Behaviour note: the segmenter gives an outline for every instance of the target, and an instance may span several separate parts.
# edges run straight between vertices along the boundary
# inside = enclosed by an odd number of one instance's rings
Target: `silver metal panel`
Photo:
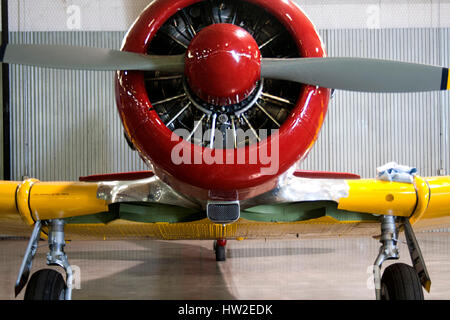
[[[251,199],[241,201],[241,207],[245,209],[261,205],[269,204],[277,204],[297,202],[320,201],[332,201],[338,203],[340,199],[348,197],[350,188],[346,181],[337,179],[308,179],[295,177],[291,174],[286,174],[279,182],[278,186],[274,189]]]
[[[178,193],[166,184],[160,179],[153,175],[153,177],[141,180],[129,181],[120,181],[102,182],[98,184],[97,198],[108,201],[108,204],[116,203],[137,202],[144,202],[174,205],[187,208],[200,209],[202,208],[202,203],[189,199]]]
[[[123,138],[122,129],[116,109],[112,72],[81,72],[47,70],[29,67],[11,66],[12,155],[12,177],[19,180],[24,175],[44,180],[71,180],[87,174],[141,170],[146,168],[137,155],[128,148]],[[310,170],[345,171],[357,173],[365,177],[375,177],[377,167],[391,161],[418,167],[420,175],[436,175],[441,167],[450,174],[450,117],[448,93],[386,94],[367,94],[338,91],[330,106],[323,130],[315,147],[300,168]],[[449,66],[450,38],[450,29],[425,28],[421,29],[378,29],[321,30],[322,35],[330,56],[350,56],[397,59],[406,61]],[[11,43],[35,43],[85,45],[119,49],[124,32],[12,32]]]
[[[129,149],[123,137],[123,131],[116,107],[114,88],[114,72],[106,72],[62,71],[19,66],[11,66],[12,169],[12,179],[19,179],[23,176],[35,177],[42,180],[77,180],[79,176],[94,174],[142,170],[146,168],[136,153]],[[11,43],[28,43],[80,45],[119,49],[124,35],[122,32],[15,32],[11,34]]]
[[[375,177],[376,168],[388,162],[395,161],[401,164],[417,167],[421,175],[437,175],[442,167],[449,173],[450,166],[448,152],[449,124],[449,106],[448,93],[384,94],[371,94],[337,91],[334,99],[330,104],[329,113],[317,143],[306,161],[298,167],[304,169],[352,172],[367,177]],[[449,42],[448,29],[426,29],[387,29],[371,30],[367,29],[337,30],[325,30],[321,31],[329,56],[349,56],[400,60],[409,62],[424,63],[438,65],[448,65]],[[441,139],[441,133],[447,138],[447,142]]]

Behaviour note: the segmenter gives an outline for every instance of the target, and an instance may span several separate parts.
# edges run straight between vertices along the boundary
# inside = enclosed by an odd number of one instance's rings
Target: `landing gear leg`
[[[226,261],[226,248],[227,240],[218,240],[214,241],[214,249],[216,256],[216,261]]]
[[[26,252],[24,257],[20,268],[19,273],[15,286],[15,296],[17,297],[22,290],[25,286],[27,284],[32,266],[32,263],[38,247],[38,242],[39,242],[42,224],[41,221],[37,221],[34,226],[34,228],[27,247]]]
[[[404,220],[402,221],[405,233],[405,235],[412,263],[413,266],[418,276],[423,287],[429,292],[431,287],[431,280],[428,272],[417,240],[411,225],[408,219],[404,218]]]
[[[24,300],[71,300],[72,294],[73,272],[66,255],[64,251],[65,244],[64,233],[64,226],[65,222],[62,220],[52,220],[47,221],[49,228],[48,242],[50,251],[47,255],[47,265],[52,266],[59,266],[65,269],[66,275],[66,283],[60,273],[51,269],[47,269],[41,270],[33,274],[26,289]],[[16,284],[15,291],[16,297],[27,283],[31,268],[33,259],[36,253],[42,225],[41,220],[36,223],[25,254]]]
[[[375,289],[376,299],[380,301],[382,297],[381,292],[381,269],[382,265],[386,260],[399,259],[399,252],[397,244],[398,240],[398,233],[395,221],[395,217],[391,216],[381,216],[381,232],[382,232],[380,240],[382,244],[378,255],[375,261],[373,270],[374,272]]]
[[[71,300],[72,296],[73,272],[71,267],[68,261],[67,256],[64,251],[65,243],[64,224],[66,223],[62,220],[50,220],[50,229],[48,241],[50,251],[47,255],[47,265],[52,266],[60,266],[65,270],[66,274],[66,284],[64,300]]]
[[[387,260],[395,260],[399,259],[399,250],[397,245],[398,241],[398,232],[395,217],[391,216],[382,216],[381,221],[381,230],[382,232],[380,241],[382,244],[379,254],[374,264],[374,275],[376,299],[379,300],[422,300],[424,299],[419,276],[415,268],[402,263],[398,263],[391,265],[386,269],[381,278],[381,268],[383,263]]]

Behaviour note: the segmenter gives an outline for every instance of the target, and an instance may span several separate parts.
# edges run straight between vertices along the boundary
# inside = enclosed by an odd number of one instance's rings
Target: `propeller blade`
[[[16,64],[59,69],[91,70],[98,71],[134,70],[149,71],[176,72],[184,72],[184,55],[174,56],[151,56],[129,52],[105,49],[86,47],[65,46],[53,45],[17,45],[9,44],[2,47],[0,53],[0,61],[4,63]]]
[[[446,90],[450,89],[449,80],[449,69],[435,66],[383,60],[356,58],[300,58],[296,59],[262,59],[262,77],[274,79],[285,80],[329,88],[353,91],[390,93],[395,92],[417,92]]]

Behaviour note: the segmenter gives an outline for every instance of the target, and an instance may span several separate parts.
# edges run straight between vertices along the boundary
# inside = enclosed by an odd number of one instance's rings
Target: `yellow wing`
[[[176,239],[215,239],[224,236],[230,239],[282,237],[293,236],[315,236],[374,235],[379,233],[378,215],[391,215],[409,218],[415,229],[444,228],[450,227],[450,177],[434,177],[424,178],[416,176],[413,184],[381,181],[376,179],[358,180],[327,180],[328,186],[335,184],[346,187],[346,192],[333,199],[317,199],[313,201],[306,201],[274,203],[262,203],[242,210],[240,219],[237,223],[225,226],[217,225],[209,221],[201,208],[197,209],[175,206],[168,203],[115,203],[100,196],[102,183],[72,182],[41,182],[31,179],[21,182],[0,181],[0,235],[29,236],[32,226],[36,220],[67,219],[66,233],[70,239],[112,239],[135,238]],[[299,179],[297,183],[307,183],[316,179]]]

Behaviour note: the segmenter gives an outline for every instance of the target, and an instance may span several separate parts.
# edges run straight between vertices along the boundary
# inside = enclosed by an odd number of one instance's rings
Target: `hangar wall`
[[[315,170],[348,171],[358,173],[365,177],[375,177],[376,168],[390,161],[417,167],[421,175],[436,175],[450,173],[449,142],[449,101],[447,92],[404,94],[372,94],[337,91],[334,100],[330,103],[329,113],[318,142],[301,168]],[[397,28],[371,30],[367,29],[355,29],[321,30],[323,38],[327,44],[329,56],[345,56],[390,59],[437,65],[449,65],[449,28]]]
[[[30,176],[43,180],[71,180],[87,174],[145,169],[137,155],[129,150],[123,138],[121,124],[115,108],[112,72],[82,72],[58,71],[16,66],[11,66],[12,160],[12,179]],[[377,166],[393,161],[417,167],[422,175],[450,174],[450,117],[448,93],[392,94],[367,94],[338,91],[330,106],[329,114],[318,142],[308,158],[300,167],[305,169],[355,172],[365,177],[373,177]],[[315,1],[298,1],[320,30],[330,56],[352,56],[395,59],[449,66],[450,6],[447,1],[355,1],[347,0]],[[66,1],[44,0],[37,2],[25,0],[10,0],[11,43],[38,43],[84,45],[119,49],[126,27],[149,1]],[[74,4],[80,6],[83,20],[79,31],[68,31],[69,6]]]
[[[113,80],[115,72],[94,72],[55,70],[18,66],[11,66],[12,138],[12,178],[21,180],[22,176],[35,177],[42,180],[77,180],[79,176],[107,172],[122,172],[130,170],[141,170],[145,168],[137,154],[129,149],[123,137],[123,131],[116,107]],[[97,46],[105,48],[119,48],[124,35],[124,32],[13,32],[10,36],[11,43],[35,43]]]

